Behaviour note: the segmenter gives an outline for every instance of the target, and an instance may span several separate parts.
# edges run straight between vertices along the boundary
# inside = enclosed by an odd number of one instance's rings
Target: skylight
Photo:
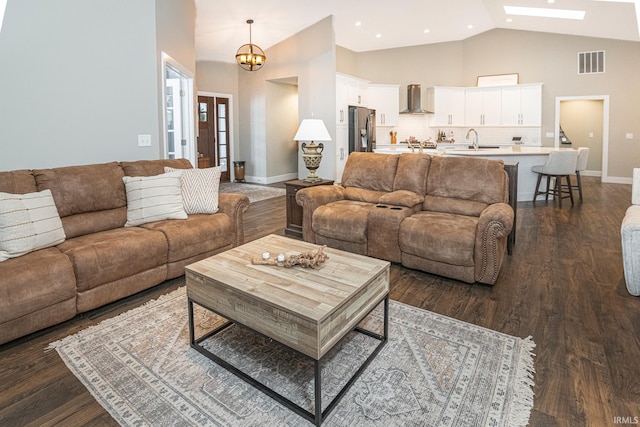
[[[583,20],[585,15],[585,11],[577,10],[558,9],[530,7],[508,6],[504,5],[505,14],[512,15],[538,17],[557,18],[564,19]]]

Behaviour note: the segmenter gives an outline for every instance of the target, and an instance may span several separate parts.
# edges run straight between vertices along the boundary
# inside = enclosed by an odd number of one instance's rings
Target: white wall
[[[195,73],[195,54],[182,54],[177,51],[195,51],[192,35],[190,43],[183,42],[193,33],[195,12],[192,0],[158,0],[158,18],[155,0],[10,0],[8,4],[0,39],[0,94],[0,143],[3,149],[0,158],[0,170],[42,168],[123,160],[151,159],[160,158],[159,140],[161,129],[160,81],[158,51],[166,48],[173,57],[185,58]],[[167,23],[165,18],[180,7],[186,12],[172,20],[175,38],[170,38],[168,25],[156,34],[156,20]],[[137,134],[151,134],[153,147],[138,148]]]
[[[282,181],[298,178],[298,166],[297,159],[298,155],[297,144],[291,137],[296,133],[298,126],[298,85],[269,81],[266,87],[266,97],[267,101],[266,120],[268,138],[266,142],[267,166],[267,175],[270,181]]]
[[[336,51],[332,17],[328,17],[274,46],[266,51],[267,61],[263,68],[255,72],[239,70],[238,86],[239,90],[239,115],[240,127],[238,160],[246,160],[246,179],[264,183],[271,182],[270,169],[267,165],[269,140],[281,137],[270,133],[267,124],[267,82],[298,77],[298,121],[312,116],[323,120],[335,141],[335,87]],[[320,177],[331,178],[335,176],[335,144],[325,144],[322,162],[317,172]],[[304,178],[309,174],[298,152],[298,178]],[[260,40],[254,40],[258,46]],[[291,140],[295,134],[295,130],[291,135]]]
[[[640,121],[638,117],[638,100],[640,96],[640,87],[635,76],[640,65],[640,43],[633,42],[556,34],[502,29],[494,29],[462,41],[357,53],[341,50],[339,58],[338,70],[345,69],[353,70],[353,61],[357,63],[357,76],[370,80],[374,83],[391,83],[400,84],[400,108],[406,108],[406,85],[410,83],[422,84],[424,103],[426,87],[439,85],[464,86],[476,86],[477,77],[485,75],[519,73],[520,83],[544,83],[542,95],[542,145],[553,146],[557,135],[555,128],[555,97],[610,95],[610,122],[608,164],[608,176],[613,177],[631,177],[633,168],[640,166]],[[577,75],[577,52],[606,50],[606,74]],[[633,133],[634,140],[625,139],[626,133]],[[553,132],[555,137],[545,138],[546,132]]]

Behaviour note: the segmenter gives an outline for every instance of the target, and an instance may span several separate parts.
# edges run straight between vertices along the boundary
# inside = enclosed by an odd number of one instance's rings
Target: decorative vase
[[[390,131],[391,139],[391,144],[396,144],[397,142],[397,132],[393,131],[391,133]]]
[[[306,167],[309,171],[309,175],[303,181],[310,182],[318,182],[323,180],[316,175],[316,171],[320,164],[322,157],[322,152],[324,147],[322,143],[316,144],[312,141],[308,146],[305,142],[301,144],[301,148],[303,152],[302,156]]]

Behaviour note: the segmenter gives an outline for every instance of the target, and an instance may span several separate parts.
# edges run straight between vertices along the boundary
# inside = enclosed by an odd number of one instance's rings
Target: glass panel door
[[[230,141],[228,128],[229,124],[228,110],[229,106],[229,100],[226,98],[215,97],[217,117],[216,125],[217,139],[218,164],[221,168],[221,180],[226,181],[230,181],[229,160],[229,145]]]
[[[193,111],[193,79],[179,70],[179,64],[172,64],[170,58],[163,54],[164,74],[165,116],[164,120],[165,134],[165,143],[163,156],[170,159],[183,158],[189,159],[194,166],[196,165]]]

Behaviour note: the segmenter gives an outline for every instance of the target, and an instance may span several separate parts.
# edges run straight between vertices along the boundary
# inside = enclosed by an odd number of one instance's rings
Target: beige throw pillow
[[[62,225],[51,191],[47,189],[39,192],[24,194],[14,194],[0,192],[0,262],[13,258],[21,256],[33,251],[56,245],[63,242],[66,237]]]
[[[173,172],[147,177],[132,177],[128,176],[122,177],[126,187],[127,207],[127,220],[124,227],[135,226],[151,222],[169,219],[187,219],[187,215],[183,207],[180,184],[180,173]]]
[[[165,172],[181,172],[181,187],[184,207],[187,214],[212,214],[218,212],[218,198],[221,169],[218,165],[217,167],[198,169],[177,169],[169,167],[165,167]]]

